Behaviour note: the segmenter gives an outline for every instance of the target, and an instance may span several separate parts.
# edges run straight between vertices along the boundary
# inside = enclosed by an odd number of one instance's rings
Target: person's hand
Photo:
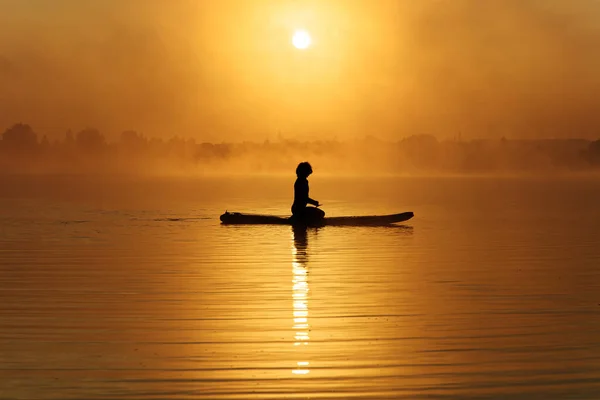
[[[321,203],[320,202],[315,200],[316,204],[315,205],[316,207],[320,207],[321,205]]]

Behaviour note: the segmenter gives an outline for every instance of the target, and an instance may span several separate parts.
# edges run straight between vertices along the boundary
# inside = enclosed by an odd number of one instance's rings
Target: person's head
[[[311,165],[307,162],[302,162],[297,166],[296,171],[297,177],[302,178],[307,178],[313,172],[312,169]]]

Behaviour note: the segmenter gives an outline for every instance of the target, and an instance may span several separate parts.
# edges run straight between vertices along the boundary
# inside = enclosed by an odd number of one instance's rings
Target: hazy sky
[[[463,137],[600,137],[600,0],[381,0],[373,1],[351,0],[328,1],[296,0],[0,0],[0,131],[17,121],[30,123],[38,132],[61,136],[67,128],[98,127],[110,136],[128,128],[167,137],[177,134],[210,140],[263,139],[277,135],[344,138],[369,134],[391,138],[417,133],[432,133],[445,138],[462,132]],[[314,45],[302,52],[291,45],[292,33],[301,27],[310,32]]]

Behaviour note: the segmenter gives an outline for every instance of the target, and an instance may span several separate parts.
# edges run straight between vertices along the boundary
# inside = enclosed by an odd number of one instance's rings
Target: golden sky
[[[0,131],[17,121],[30,123],[38,132],[59,136],[68,128],[98,127],[109,135],[132,128],[152,135],[169,137],[176,134],[211,140],[263,140],[270,137],[345,138],[370,134],[386,138],[397,138],[416,133],[431,133],[443,138],[462,132],[463,137],[600,137],[600,51],[600,2],[591,0],[429,0],[410,1],[315,0],[85,0],[0,0]],[[299,28],[311,33],[312,45],[301,51],[292,46],[292,36]]]

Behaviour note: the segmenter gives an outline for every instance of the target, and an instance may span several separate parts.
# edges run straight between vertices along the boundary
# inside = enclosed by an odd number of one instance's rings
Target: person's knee
[[[324,218],[325,214],[326,213],[322,210],[318,208],[314,207],[311,207],[306,210],[309,211],[310,215],[311,218],[320,219]]]

